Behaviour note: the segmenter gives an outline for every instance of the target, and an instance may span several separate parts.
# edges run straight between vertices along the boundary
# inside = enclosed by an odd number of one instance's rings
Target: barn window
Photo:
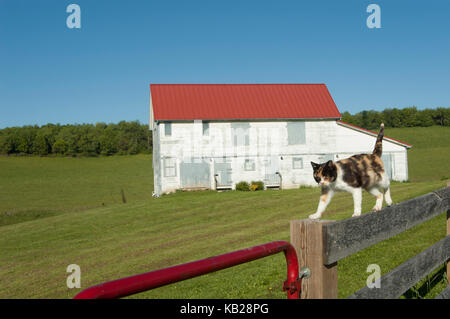
[[[252,159],[246,159],[244,165],[245,172],[246,171],[255,171],[255,161]]]
[[[209,136],[209,122],[203,122],[203,136]]]
[[[232,135],[233,145],[236,146],[248,146],[249,144],[249,134],[250,124],[248,123],[231,123]]]
[[[163,159],[164,163],[164,177],[176,177],[176,159],[174,158],[165,158]]]
[[[293,169],[303,169],[303,159],[300,157],[294,157],[293,160],[293,164],[292,164]]]
[[[306,143],[305,132],[305,123],[303,122],[287,122],[288,143],[288,145],[297,145],[304,144]]]
[[[165,136],[171,136],[172,134],[172,123],[168,122],[167,123],[166,122],[164,126],[165,130]]]

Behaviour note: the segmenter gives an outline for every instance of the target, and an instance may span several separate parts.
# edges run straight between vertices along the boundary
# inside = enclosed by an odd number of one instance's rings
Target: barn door
[[[232,173],[231,162],[226,162],[228,161],[224,160],[221,162],[215,162],[214,165],[214,174],[216,175],[217,185],[219,187],[227,187],[232,185],[232,179],[231,177]]]
[[[264,159],[264,184],[267,186],[280,186],[280,176],[275,173],[279,172],[279,160],[278,156],[272,156]]]
[[[393,170],[393,165],[392,154],[388,154],[382,154],[382,158],[381,156],[383,162],[385,171],[390,180],[391,178],[392,180]]]
[[[184,161],[180,163],[181,188],[210,188],[210,167],[209,162],[200,158],[195,158],[190,161]]]

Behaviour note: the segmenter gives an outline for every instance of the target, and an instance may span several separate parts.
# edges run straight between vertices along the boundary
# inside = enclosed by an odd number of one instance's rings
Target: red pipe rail
[[[301,279],[299,276],[299,270],[297,256],[294,247],[289,243],[285,241],[275,241],[272,242],[204,259],[167,268],[106,282],[86,289],[77,294],[73,299],[101,299],[120,298],[166,285],[195,277],[251,261],[269,256],[283,251],[285,255],[287,266],[287,279],[283,285],[283,290],[287,292],[287,299],[300,299]]]

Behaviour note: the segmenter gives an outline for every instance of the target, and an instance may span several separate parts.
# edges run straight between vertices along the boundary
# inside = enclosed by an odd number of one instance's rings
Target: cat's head
[[[337,177],[337,168],[333,161],[329,160],[328,162],[322,164],[318,164],[313,162],[311,162],[314,172],[313,171],[313,176],[316,182],[322,186],[327,186],[331,183],[335,181]]]

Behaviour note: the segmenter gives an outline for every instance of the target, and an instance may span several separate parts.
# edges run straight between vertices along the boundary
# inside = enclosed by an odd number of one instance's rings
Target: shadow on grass
[[[18,211],[17,212],[13,211],[0,213],[0,227],[9,225],[16,224],[27,221],[50,217],[62,214],[62,212],[49,210],[38,210],[30,209],[32,210]]]
[[[424,299],[433,289],[435,287],[439,284],[445,281],[446,283],[446,268],[443,264],[434,274],[430,275],[424,280],[418,284],[410,288],[403,296],[406,299]]]

